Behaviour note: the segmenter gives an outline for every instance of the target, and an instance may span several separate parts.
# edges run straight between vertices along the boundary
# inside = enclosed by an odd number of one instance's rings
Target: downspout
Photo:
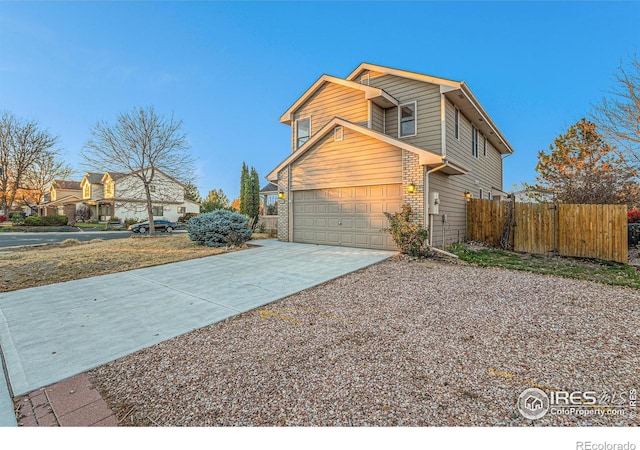
[[[440,165],[433,168],[434,169],[427,170],[427,166],[424,166],[424,199],[425,211],[424,224],[425,228],[428,228],[429,232],[428,242],[429,246],[432,246],[433,215],[429,213],[427,216],[427,212],[429,211],[429,204],[428,200],[429,196],[429,175],[442,169],[447,167],[447,162],[443,157],[443,163]]]
[[[441,153],[444,159],[446,156],[446,149],[447,151],[446,144],[447,140],[446,131],[446,102],[445,98],[444,93],[441,93],[441,100],[440,104],[441,114]]]
[[[292,183],[291,176],[292,178],[292,171],[291,164],[289,164],[287,169],[288,173],[287,188],[287,197],[286,199],[288,203],[288,242],[293,242],[293,198],[291,189]]]

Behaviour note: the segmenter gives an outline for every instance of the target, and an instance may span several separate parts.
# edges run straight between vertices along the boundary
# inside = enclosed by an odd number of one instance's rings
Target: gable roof
[[[87,172],[81,182],[81,185],[84,185],[85,181],[91,184],[102,184],[102,181],[103,173]]]
[[[115,181],[127,175],[127,174],[119,172],[105,172],[100,181],[100,183],[104,183],[106,181],[107,177],[109,177],[114,181]]]
[[[53,201],[43,202],[42,204],[46,203],[47,204],[43,206],[56,206],[63,205],[71,203],[79,203],[83,201],[83,199],[82,199],[76,195],[70,195],[59,199],[57,199]]]
[[[70,190],[81,190],[81,187],[80,182],[76,181],[58,180],[54,180],[52,184],[53,189]]]
[[[465,115],[489,140],[500,153],[505,154],[512,154],[514,150],[507,140],[501,132],[464,81],[457,81],[379,65],[363,62],[345,78],[351,81],[355,79],[365,70],[373,71],[405,78],[429,83],[439,85],[442,93],[447,99],[462,111]]]
[[[278,172],[301,157],[321,139],[326,135],[333,130],[335,126],[342,126],[382,142],[384,142],[395,147],[409,151],[419,156],[420,165],[435,166],[444,165],[443,173],[447,173],[452,175],[468,173],[469,169],[446,158],[441,155],[420,148],[382,133],[373,130],[350,122],[340,118],[334,117],[302,146],[300,149],[290,155],[268,174],[266,178],[270,181],[277,181]]]
[[[271,182],[270,182],[262,188],[259,192],[261,194],[268,194],[277,193],[278,191],[278,185]]]
[[[366,70],[378,72],[424,82],[456,88],[460,87],[461,82],[414,72],[363,62],[353,71],[345,79],[353,81],[359,76],[361,72]]]
[[[294,103],[279,119],[281,123],[289,124],[292,122],[294,112],[301,106],[326,83],[333,83],[344,87],[364,91],[365,99],[370,100],[384,108],[395,106],[399,105],[399,101],[384,91],[384,90],[352,81],[339,78],[324,74],[300,97]]]

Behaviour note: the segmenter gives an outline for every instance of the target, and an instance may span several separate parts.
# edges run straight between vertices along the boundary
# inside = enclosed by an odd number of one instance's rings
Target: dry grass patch
[[[74,239],[68,239],[59,244],[37,247],[23,247],[4,254],[0,254],[0,292],[5,292],[95,276],[208,256],[228,252],[230,249],[210,248],[200,246],[190,241],[187,235],[133,237],[125,239],[103,241],[98,239],[83,243]]]

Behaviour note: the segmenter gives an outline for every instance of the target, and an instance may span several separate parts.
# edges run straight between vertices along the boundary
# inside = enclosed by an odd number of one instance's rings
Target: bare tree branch
[[[592,117],[607,138],[626,154],[629,161],[633,161],[635,166],[640,169],[640,61],[635,54],[627,65],[621,64],[614,78],[614,88],[609,92],[609,96],[593,107]]]
[[[150,233],[154,233],[153,218],[153,200],[163,196],[163,186],[157,176],[158,170],[183,184],[194,181],[194,161],[188,151],[190,147],[186,135],[181,131],[182,121],[174,119],[173,114],[169,119],[159,116],[151,106],[147,108],[134,108],[131,112],[123,113],[118,116],[115,124],[111,125],[105,122],[99,122],[91,128],[91,139],[85,144],[83,154],[86,167],[98,171],[118,172],[136,177],[140,181],[139,186],[146,201],[146,207],[150,225]],[[152,195],[152,185],[155,190]]]
[[[44,191],[44,187],[37,180],[42,177],[47,165],[50,170],[63,170],[64,164],[57,162],[60,150],[53,150],[58,138],[47,131],[40,130],[37,123],[32,120],[20,120],[7,111],[0,116],[0,167],[3,171],[0,175],[0,208],[7,212],[11,209],[18,196],[22,196],[26,191]]]

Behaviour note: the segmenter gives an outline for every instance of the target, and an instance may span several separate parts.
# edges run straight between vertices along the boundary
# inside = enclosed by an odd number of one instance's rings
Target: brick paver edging
[[[84,373],[33,392],[27,395],[15,399],[18,426],[77,426],[82,427],[105,426],[118,426],[118,420],[97,391],[92,385]]]

